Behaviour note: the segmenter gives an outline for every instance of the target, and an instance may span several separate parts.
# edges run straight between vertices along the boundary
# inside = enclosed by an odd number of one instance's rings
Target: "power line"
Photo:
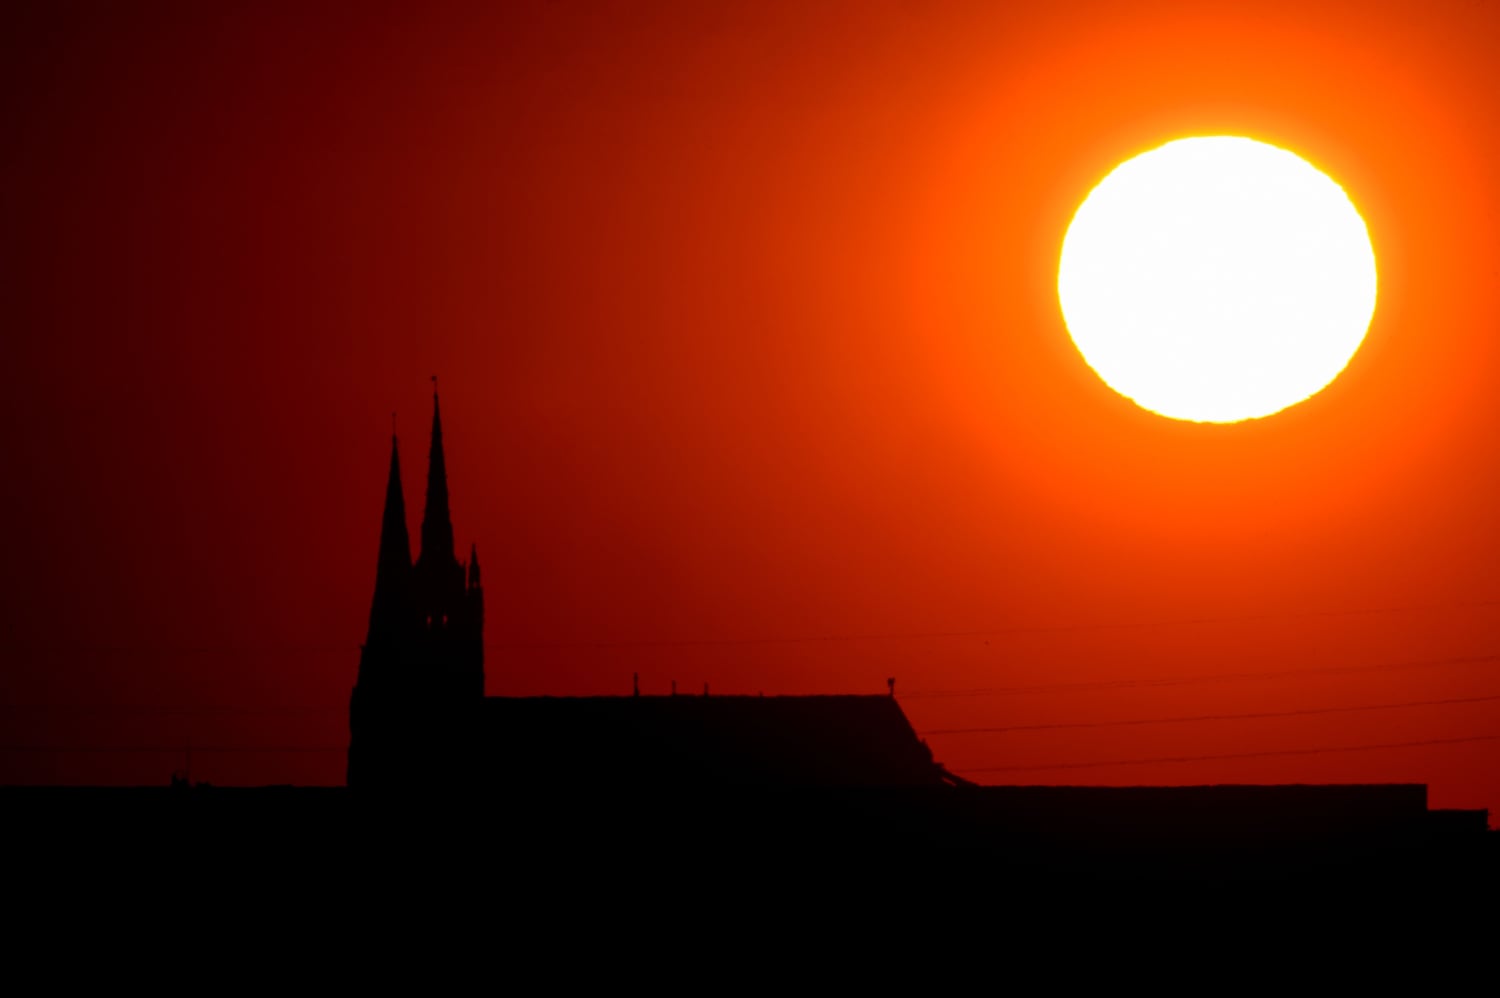
[[[1365,617],[1378,614],[1406,614],[1444,609],[1478,609],[1500,606],[1500,600],[1473,600],[1473,602],[1435,603],[1401,606],[1371,606],[1355,609],[1318,609],[1267,614],[1224,615],[1220,617],[1187,617],[1176,620],[1146,620],[1100,621],[1083,624],[1033,624],[1029,626],[995,627],[967,630],[890,630],[886,632],[827,633],[823,635],[774,635],[757,638],[628,638],[585,641],[485,641],[485,648],[551,648],[716,647],[720,645],[815,644],[846,641],[910,641],[929,638],[991,638],[1004,635],[1030,635],[1034,633],[1067,633],[1094,630],[1130,630],[1157,627],[1198,627],[1210,624],[1252,623],[1264,620],[1303,620],[1316,617]]]
[[[1500,599],[1328,610],[1294,611],[1165,619],[1042,625],[1025,625],[970,629],[832,633],[808,635],[777,635],[756,637],[605,639],[576,641],[507,639],[485,641],[485,648],[510,649],[746,646],[787,644],[992,637],[1008,635],[1186,627],[1263,621],[1381,615],[1500,607]],[[13,644],[4,649],[8,653],[54,653],[58,651],[80,655],[202,655],[206,654],[273,655],[296,653],[358,653],[360,644],[342,642],[270,645],[237,645],[145,646],[101,645],[73,648],[41,647]]]
[[[947,766],[956,772],[1011,772],[1097,768],[1153,764],[1166,764],[1276,757],[1298,756],[1424,747],[1500,740],[1500,734],[1492,734],[1440,739],[1364,744],[1348,746],[1256,751],[1252,752],[1160,757],[1048,764],[975,767]]]
[[[1500,740],[1500,733],[1449,738],[1324,747],[1178,756],[1172,756],[1062,763],[975,767],[953,766],[947,767],[958,772],[1011,772],[1100,768],[1153,764],[1170,764],[1277,757],[1284,757],[1439,746]],[[189,746],[68,746],[46,745],[0,745],[0,752],[27,752],[69,754],[180,754],[187,752],[267,754],[303,753],[344,753],[348,746],[307,746],[291,745],[259,746],[195,745]]]
[[[1271,711],[1222,714],[1213,714],[1084,722],[1065,722],[984,727],[936,729],[917,732],[922,735],[948,735],[1098,728],[1204,722],[1250,720],[1309,716],[1338,713],[1347,713],[1490,702],[1500,700],[1500,693],[1482,696],[1408,701],[1392,703],[1326,707]]]
[[[180,755],[190,751],[194,753],[232,753],[265,754],[347,752],[349,746],[309,746],[287,745],[257,746],[201,745],[195,743],[191,745],[100,746],[94,745],[76,746],[11,744],[0,746],[0,752],[74,754],[169,754]]]
[[[348,704],[333,706],[224,706],[150,705],[66,704],[48,703],[44,704],[0,704],[0,712],[69,713],[82,715],[103,714],[186,715],[269,715],[347,713]]]
[[[817,635],[726,638],[650,639],[610,639],[579,641],[486,641],[486,648],[597,648],[729,646],[988,637],[1005,635],[1183,627],[1279,620],[1377,615],[1456,609],[1474,609],[1500,606],[1500,600],[1487,600],[1332,610],[1294,611],[1258,614],[1213,616],[1152,621],[1127,621],[1048,625],[1011,626],[979,629],[881,632],[854,632]]]
[[[1315,675],[1337,675],[1419,668],[1432,668],[1500,662],[1500,652],[1478,655],[1341,666],[1317,666],[1287,669],[1251,670],[1220,674],[1098,680],[1005,687],[978,688],[958,690],[921,690],[901,694],[900,701],[912,700],[1019,695],[1086,690],[1166,687],[1287,678]],[[242,714],[341,713],[347,710],[347,705],[252,706],[123,705],[119,706],[100,704],[0,704],[0,712],[16,712],[182,714]],[[970,729],[953,729],[926,733],[959,733]],[[1378,705],[1369,707],[1352,707],[1339,709],[1379,709]]]
[[[188,645],[119,645],[101,644],[81,645],[51,644],[43,645],[12,643],[0,647],[0,652],[9,655],[59,655],[71,657],[133,655],[172,657],[211,655],[263,656],[316,653],[358,654],[362,646],[357,643],[298,643],[245,645],[223,644]]]
[[[1017,695],[1083,689],[1149,688],[1282,678],[1306,675],[1331,675],[1472,664],[1500,661],[1500,653],[1482,655],[1345,666],[1321,666],[1276,670],[1248,671],[1208,675],[1085,681],[1024,686],[983,688],[949,691],[919,691],[903,694],[903,700],[988,696]]]

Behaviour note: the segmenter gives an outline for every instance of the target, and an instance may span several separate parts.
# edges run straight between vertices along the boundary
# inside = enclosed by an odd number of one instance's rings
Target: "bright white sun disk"
[[[1373,314],[1376,296],[1375,258],[1364,222],[1340,186],[1294,153],[1242,137],[1204,137],[1175,141],[1126,161],[1107,176],[1079,207],[1064,240],[1058,278],[1059,297],[1068,332],[1089,364],[1110,387],[1147,409],[1174,418],[1206,422],[1229,422],[1269,415],[1319,392],[1341,372],[1362,342]]]

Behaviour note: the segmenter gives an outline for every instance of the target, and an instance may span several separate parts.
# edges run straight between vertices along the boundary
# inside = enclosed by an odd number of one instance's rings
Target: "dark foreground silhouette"
[[[760,865],[903,864],[925,876],[998,876],[1008,883],[1051,883],[1075,878],[1178,881],[1337,880],[1379,887],[1423,884],[1464,891],[1495,885],[1500,843],[1486,828],[1485,812],[1428,810],[1423,785],[1135,787],[726,787],[722,786],[632,787],[569,778],[560,770],[553,786],[463,788],[374,794],[339,788],[11,788],[0,790],[0,806],[14,854],[122,867],[171,861],[213,872],[257,863],[317,873],[372,864],[388,870],[484,860],[518,878],[648,866],[660,876],[734,878]]]
[[[979,787],[948,774],[916,735],[893,696],[701,697],[486,698],[484,694],[483,595],[476,551],[464,565],[455,556],[439,404],[435,393],[420,555],[411,560],[397,445],[392,449],[369,630],[351,703],[350,796],[308,805],[341,820],[352,810],[390,810],[387,820],[404,827],[410,813],[459,813],[458,826],[488,828],[526,855],[586,857],[647,849],[688,850],[721,863],[767,853],[834,854],[853,849],[903,857],[956,850],[1011,877],[1060,875],[1224,877],[1302,875],[1318,869],[1373,876],[1473,873],[1495,852],[1485,812],[1429,812],[1423,785],[1151,788]]]
[[[351,701],[348,788],[0,788],[0,808],[13,853],[44,875],[81,864],[218,870],[269,865],[317,880],[330,871],[476,869],[487,858],[513,885],[530,878],[549,885],[598,870],[651,868],[656,879],[743,878],[769,864],[824,867],[854,858],[957,882],[994,874],[1008,884],[1054,885],[1070,878],[1307,881],[1331,877],[1377,887],[1419,883],[1464,890],[1495,882],[1497,843],[1484,811],[1430,811],[1424,785],[1136,787],[979,787],[944,770],[914,731],[894,696],[758,696],[484,697],[484,605],[477,551],[464,564],[455,559],[439,410],[435,394],[421,555],[411,560],[397,449],[393,444],[370,624]]]

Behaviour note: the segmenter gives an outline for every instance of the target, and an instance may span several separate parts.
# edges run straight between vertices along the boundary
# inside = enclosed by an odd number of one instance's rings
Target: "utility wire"
[[[1500,654],[1493,654],[1344,666],[1319,666],[1276,670],[1244,671],[1220,674],[1133,679],[1099,680],[1023,686],[982,688],[948,691],[916,691],[903,694],[902,700],[1029,694],[1084,689],[1144,688],[1204,684],[1291,677],[1305,675],[1331,675],[1473,664],[1500,661]]]
[[[180,755],[188,751],[195,753],[243,753],[258,754],[347,752],[349,746],[309,746],[287,745],[257,746],[201,745],[195,743],[178,745],[108,746],[93,745],[75,746],[20,744],[0,745],[0,752],[73,754],[171,754]]]
[[[1142,758],[1064,763],[975,767],[949,766],[954,772],[1012,772],[1098,768],[1153,764],[1168,764],[1260,758],[1297,756],[1424,747],[1500,740],[1500,733],[1450,738],[1313,748],[1255,751],[1251,752]]]
[[[1500,607],[1500,599],[1328,610],[1292,611],[1166,619],[1043,625],[1024,625],[971,629],[833,633],[827,634],[721,638],[558,640],[497,639],[485,641],[486,648],[535,649],[738,646],[987,637],[1008,635],[1186,627],[1234,623],[1395,614]],[[300,652],[357,653],[361,646],[354,643],[311,643],[305,644],[259,645],[127,646],[101,645],[67,649],[11,644],[3,650],[8,653],[52,653],[59,650],[76,654],[198,655],[203,654],[270,655]]]
[[[231,706],[147,705],[67,704],[48,703],[44,704],[0,704],[0,712],[37,713],[68,713],[80,715],[132,714],[145,715],[264,715],[347,713],[348,704],[321,706]]]
[[[1150,688],[1287,678],[1312,675],[1336,675],[1420,668],[1432,668],[1500,662],[1500,652],[1478,655],[1341,666],[1322,666],[1269,670],[1249,670],[1223,674],[1081,681],[1020,686],[905,692],[898,697],[900,701],[1065,692],[1075,690]],[[126,705],[84,704],[52,704],[0,704],[0,712],[25,712],[153,714],[251,714],[340,713],[347,710],[347,705],[249,706]]]
[[[1084,729],[1151,725],[1281,718],[1465,704],[1498,701],[1500,694],[1482,696],[1406,701],[1392,703],[1340,706],[1257,712],[1195,715],[1137,719],[1122,719],[1086,722],[1063,722],[984,727],[933,729],[918,732],[919,735],[956,735],[1029,731]]]
[[[955,772],[1011,772],[1100,768],[1153,764],[1168,764],[1260,758],[1299,756],[1439,746],[1500,740],[1500,733],[1449,738],[1310,748],[1254,751],[1249,752],[1156,757],[1078,762],[977,767],[949,766]],[[15,752],[179,754],[189,749],[195,753],[341,753],[347,751],[347,746],[255,746],[199,745],[189,746],[86,746],[0,745],[0,751]]]
[[[1500,606],[1500,600],[1475,601],[1331,610],[1294,611],[1258,614],[1211,616],[1153,621],[1125,621],[1072,624],[1008,626],[982,629],[838,633],[819,635],[684,639],[613,639],[582,641],[544,641],[506,640],[486,641],[486,647],[505,648],[598,648],[730,646],[986,637],[1021,634],[1059,633],[1111,630],[1185,627],[1260,621],[1377,615],[1456,609],[1490,608]]]
[[[1201,627],[1210,624],[1254,623],[1264,620],[1305,620],[1316,617],[1365,617],[1378,614],[1406,614],[1444,609],[1477,609],[1500,605],[1500,600],[1476,600],[1462,603],[1429,603],[1405,606],[1372,606],[1356,609],[1320,609],[1264,614],[1225,615],[1221,617],[1186,617],[1175,620],[1130,620],[1080,624],[1034,624],[1030,626],[992,627],[970,630],[887,630],[883,632],[856,632],[807,635],[765,636],[760,638],[632,638],[586,641],[485,641],[485,648],[607,648],[716,647],[720,645],[815,644],[846,641],[913,641],[926,638],[990,638],[994,636],[1084,632],[1091,630],[1132,630],[1156,627]]]

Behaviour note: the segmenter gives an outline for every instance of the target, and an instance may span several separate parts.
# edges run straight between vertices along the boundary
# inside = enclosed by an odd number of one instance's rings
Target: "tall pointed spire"
[[[421,546],[419,561],[429,564],[441,564],[456,563],[442,436],[440,412],[435,375],[433,379],[434,390],[433,395],[434,406],[425,507],[421,530]]]
[[[377,565],[375,591],[371,610],[370,633],[373,638],[391,620],[408,595],[409,575],[412,567],[409,538],[401,479],[398,442],[393,433],[391,454]]]

